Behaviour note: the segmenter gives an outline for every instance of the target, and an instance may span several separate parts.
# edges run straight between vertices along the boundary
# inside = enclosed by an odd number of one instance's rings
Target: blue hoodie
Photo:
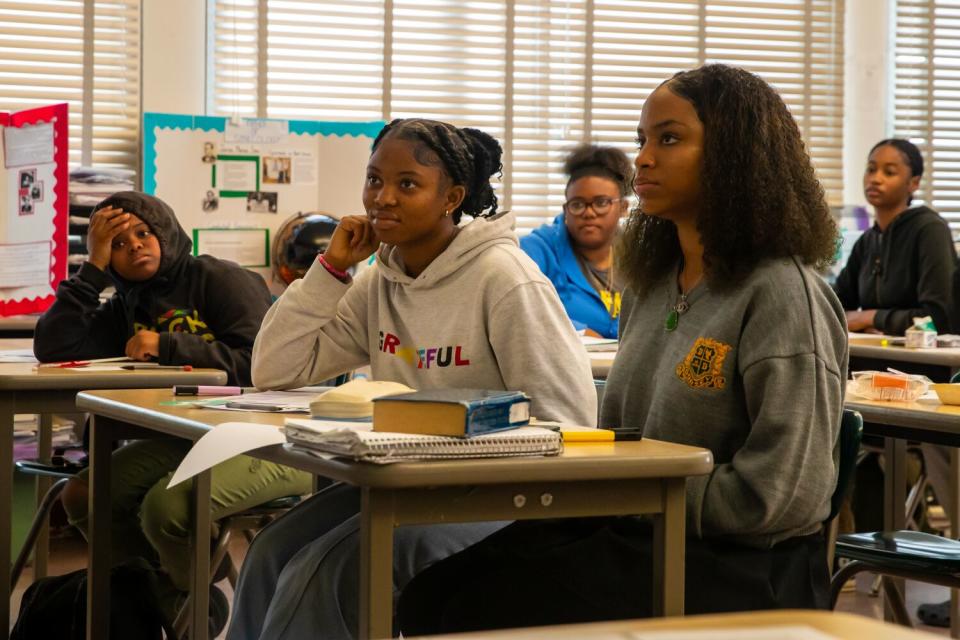
[[[555,218],[553,224],[541,226],[520,240],[520,246],[537,264],[541,270],[554,285],[566,311],[577,330],[588,328],[606,338],[616,338],[618,334],[618,317],[612,317],[597,291],[591,286],[583,272],[572,247],[562,214]]]

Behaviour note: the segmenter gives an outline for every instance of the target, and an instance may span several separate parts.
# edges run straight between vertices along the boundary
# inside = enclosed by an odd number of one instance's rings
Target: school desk
[[[857,369],[884,370],[888,367],[901,369],[909,373],[924,373],[936,382],[945,382],[960,369],[960,348],[953,347],[949,348],[943,347],[927,349],[915,349],[889,343],[892,337],[857,333],[850,333],[849,337],[850,357],[852,361],[851,370]]]
[[[29,339],[33,334],[39,315],[39,314],[0,317],[0,338],[25,338]]]
[[[712,454],[705,449],[650,440],[569,445],[560,456],[539,458],[497,458],[382,465],[323,458],[278,446],[256,449],[252,455],[360,487],[362,496],[360,548],[360,638],[391,637],[393,593],[393,529],[398,525],[436,523],[641,514],[654,515],[654,610],[666,616],[683,614],[685,534],[685,477],[710,473],[713,467]],[[168,390],[116,390],[79,393],[76,406],[93,414],[91,437],[91,554],[88,598],[88,638],[109,637],[109,588],[105,567],[110,551],[110,452],[112,441],[125,436],[126,424],[196,441],[219,422],[238,421],[282,425],[282,414],[228,412],[165,404],[175,398]],[[194,477],[194,527],[191,547],[192,585],[191,639],[206,639],[207,627],[210,515],[210,471]]]
[[[847,393],[845,408],[859,411],[864,419],[864,433],[884,437],[885,462],[884,481],[884,530],[900,530],[905,527],[906,445],[908,440],[950,446],[951,487],[960,487],[960,458],[956,447],[960,447],[960,406],[944,405],[935,400],[922,399],[913,403],[866,400]],[[954,491],[948,499],[947,511],[951,518],[951,530],[955,535],[960,529],[960,492]],[[953,608],[951,637],[960,637],[960,605],[956,592],[952,591]],[[896,579],[901,587],[903,582]]]
[[[173,384],[224,384],[228,378],[223,371],[207,369],[188,371],[162,370],[153,371],[34,369],[34,364],[20,364],[0,363],[0,623],[10,619],[10,585],[14,415],[19,414],[39,414],[38,453],[40,459],[49,459],[51,453],[52,413],[77,413],[75,402],[77,392],[83,389],[162,387],[172,388]],[[38,539],[34,563],[34,576],[45,576],[47,555],[47,536],[45,528]],[[32,341],[14,340],[0,340],[0,350],[28,348]],[[47,490],[51,481],[46,478],[37,478],[38,501]]]
[[[429,636],[429,640],[700,640],[739,638],[745,633],[758,634],[767,631],[767,635],[749,637],[766,640],[787,637],[798,640],[811,637],[844,640],[933,640],[939,636],[849,613],[826,611],[798,610],[779,610],[724,614],[699,615],[687,617],[621,621],[446,635]],[[808,632],[804,635],[787,635],[791,628],[801,627]]]

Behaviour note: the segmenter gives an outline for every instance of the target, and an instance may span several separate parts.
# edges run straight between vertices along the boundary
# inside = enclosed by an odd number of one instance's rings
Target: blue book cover
[[[530,422],[530,398],[522,392],[469,389],[435,389],[382,397],[374,400],[374,430],[459,436],[471,436],[524,426]]]

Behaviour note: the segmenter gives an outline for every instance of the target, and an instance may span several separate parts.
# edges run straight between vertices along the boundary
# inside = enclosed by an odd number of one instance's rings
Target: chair
[[[837,537],[837,518],[844,501],[855,471],[862,435],[863,418],[859,412],[848,410],[844,410],[842,415],[839,436],[838,435],[839,455],[837,482],[831,498],[831,507],[829,515],[826,521],[827,527],[827,554],[828,570],[832,570],[834,555],[834,544]]]
[[[15,462],[16,469],[26,475],[56,479],[41,499],[22,546],[11,568],[11,590],[15,587],[29,558],[37,545],[41,533],[47,525],[49,515],[67,482],[83,469],[86,465],[69,460],[64,454],[68,451],[77,447],[56,447],[50,462],[36,459],[19,460]],[[35,579],[44,576],[35,574]]]
[[[213,524],[213,547],[211,551],[210,562],[211,585],[226,578],[235,590],[238,578],[238,572],[229,555],[229,545],[234,534],[241,533],[249,543],[253,541],[255,533],[301,501],[301,496],[288,496],[279,498],[236,514],[221,519]],[[189,596],[180,609],[173,624],[177,638],[184,638],[189,626],[190,599]]]
[[[851,560],[846,565],[835,573],[831,581],[830,598],[831,609],[835,607],[841,589],[850,578],[863,571],[873,572],[885,577],[899,577],[954,588],[960,588],[960,541],[912,530],[901,530],[892,532],[877,532],[846,534],[838,537],[835,546],[835,556]],[[896,622],[904,626],[913,627],[901,593],[889,579],[882,579],[884,592]]]

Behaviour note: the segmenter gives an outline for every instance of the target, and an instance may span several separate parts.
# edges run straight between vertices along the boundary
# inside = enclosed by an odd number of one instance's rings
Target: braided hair
[[[617,184],[621,199],[631,195],[634,173],[633,164],[627,157],[625,153],[618,148],[588,144],[581,144],[572,149],[565,159],[563,164],[564,173],[568,176],[567,189],[576,181],[585,177],[597,177],[610,180]]]
[[[497,213],[498,201],[490,181],[492,176],[502,172],[502,148],[495,138],[484,132],[473,128],[461,128],[439,121],[424,119],[395,119],[381,129],[373,144],[372,151],[376,151],[380,143],[388,137],[411,141],[417,143],[413,154],[417,161],[426,166],[439,166],[443,174],[456,186],[464,186],[466,195],[460,205],[452,214],[453,223],[458,224],[463,213],[473,217],[491,217]]]

